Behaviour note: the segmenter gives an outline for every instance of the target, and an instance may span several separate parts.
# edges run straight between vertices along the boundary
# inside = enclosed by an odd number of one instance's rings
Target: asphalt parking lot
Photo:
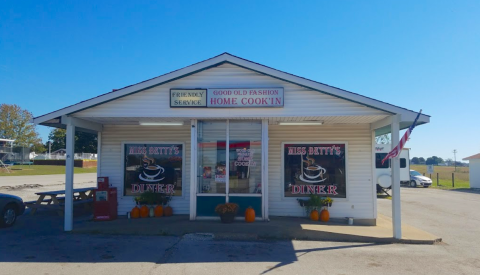
[[[443,190],[431,188],[417,188],[401,187],[401,196],[402,206],[401,210],[403,222],[421,229],[443,238],[444,246],[447,251],[454,257],[458,257],[459,262],[466,263],[466,262],[475,263],[480,269],[480,241],[478,238],[480,234],[480,190],[461,189]],[[378,200],[378,212],[391,217],[391,202],[387,200]]]
[[[480,243],[477,238],[480,226],[480,215],[477,211],[480,205],[480,194],[443,190],[402,188],[402,221],[442,237],[446,243],[437,245],[425,245],[346,243],[302,241],[263,241],[259,242],[241,241],[216,241],[207,236],[188,235],[183,237],[155,236],[120,236],[92,234],[91,235],[62,233],[62,219],[54,213],[20,217],[15,227],[0,230],[0,269],[2,274],[182,274],[267,274],[272,273],[295,274],[472,274],[478,274],[480,269]],[[378,207],[380,214],[391,215],[390,200],[379,200]],[[82,216],[75,218],[75,223],[81,223],[89,217]]]

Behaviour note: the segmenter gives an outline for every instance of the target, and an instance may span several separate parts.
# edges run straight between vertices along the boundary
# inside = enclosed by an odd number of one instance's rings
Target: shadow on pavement
[[[33,262],[48,263],[102,263],[149,262],[159,264],[184,263],[244,262],[278,262],[278,264],[264,271],[264,274],[274,270],[279,267],[288,265],[297,261],[301,257],[311,252],[344,249],[353,249],[360,247],[382,245],[380,244],[363,244],[345,245],[345,243],[335,243],[327,247],[308,249],[296,250],[292,241],[236,241],[216,240],[205,234],[201,235],[189,234],[182,236],[113,235],[95,234],[80,234],[64,233],[63,228],[63,218],[54,213],[44,212],[39,211],[35,216],[28,215],[20,216],[17,222],[13,227],[0,230],[0,241],[2,248],[0,255],[0,262],[6,262],[29,263]],[[74,220],[74,227],[85,222],[90,219],[90,215],[77,215]]]

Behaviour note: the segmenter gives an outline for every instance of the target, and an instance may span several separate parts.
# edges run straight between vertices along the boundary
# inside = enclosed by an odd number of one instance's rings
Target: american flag
[[[399,144],[388,153],[382,161],[382,165],[383,165],[385,161],[391,158],[396,157],[397,157],[403,148],[413,130],[420,115],[422,111],[421,109],[420,111],[417,115],[413,123],[407,130],[404,134],[402,138],[400,139]]]

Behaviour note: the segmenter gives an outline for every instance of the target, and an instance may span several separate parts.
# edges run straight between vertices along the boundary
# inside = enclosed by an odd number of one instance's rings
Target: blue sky
[[[480,1],[436,1],[178,1],[60,1],[0,1],[0,103],[17,104],[38,116],[118,88],[139,82],[226,52],[272,67],[413,110],[423,109],[424,113],[432,116],[431,123],[415,129],[407,146],[412,148],[411,156],[453,158],[453,149],[458,149],[457,160],[480,152],[480,104]],[[38,130],[45,140],[51,128],[39,126]]]

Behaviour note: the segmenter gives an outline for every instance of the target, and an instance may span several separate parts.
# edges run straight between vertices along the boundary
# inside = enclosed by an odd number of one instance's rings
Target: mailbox
[[[117,188],[113,187],[109,187],[109,182],[108,177],[99,177],[97,181],[98,181],[98,188],[94,192],[94,221],[102,221],[113,220],[117,218]]]

